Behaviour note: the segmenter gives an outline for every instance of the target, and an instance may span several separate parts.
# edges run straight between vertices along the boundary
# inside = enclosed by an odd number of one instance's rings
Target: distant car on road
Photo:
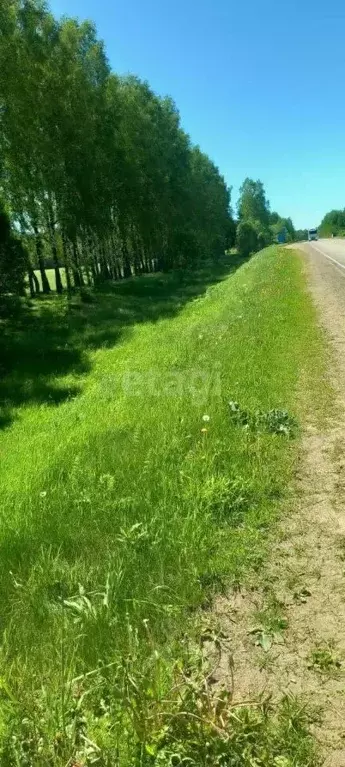
[[[318,240],[318,232],[316,228],[308,230],[308,241],[317,240]]]

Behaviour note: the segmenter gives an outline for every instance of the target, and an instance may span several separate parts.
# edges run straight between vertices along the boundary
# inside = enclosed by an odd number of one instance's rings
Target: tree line
[[[232,215],[229,189],[218,169],[182,129],[178,111],[172,99],[158,97],[147,83],[134,76],[121,77],[111,71],[103,46],[92,23],[66,18],[56,19],[43,0],[1,0],[0,12],[0,291],[24,294],[27,283],[32,297],[41,291],[49,293],[51,288],[46,271],[48,265],[54,269],[57,293],[63,292],[62,267],[67,290],[153,271],[193,267],[205,257],[216,257],[237,242],[239,251],[245,255],[271,243],[283,226],[289,240],[295,237],[292,221],[270,212],[262,183],[246,179],[241,189],[237,226]]]
[[[47,255],[54,266],[57,291],[62,292],[61,265],[65,268],[67,288],[159,269],[191,265],[206,252],[213,254],[226,247],[230,218],[230,192],[215,165],[199,148],[192,145],[188,136],[181,128],[178,111],[171,98],[159,98],[146,83],[133,76],[119,77],[111,71],[101,42],[92,23],[66,19],[56,20],[41,0],[3,0],[0,12],[0,118],[1,194],[8,214],[28,253],[27,268],[31,295],[38,289],[32,266],[39,267],[43,292],[50,290],[45,269]],[[21,287],[17,269],[14,282]]]
[[[340,237],[345,237],[345,208],[342,210],[332,210],[325,215],[319,227],[318,232],[321,237],[331,237],[332,235]]]
[[[240,188],[238,207],[238,218],[236,230],[236,242],[238,251],[245,256],[257,251],[276,241],[291,242],[307,239],[307,230],[296,230],[290,217],[282,217],[276,212],[270,210],[270,205],[267,199],[263,183],[259,180],[255,181],[247,177]]]

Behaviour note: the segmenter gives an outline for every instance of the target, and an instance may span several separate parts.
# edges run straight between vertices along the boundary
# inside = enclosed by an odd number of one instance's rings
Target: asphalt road
[[[333,239],[320,239],[316,241],[312,241],[304,244],[310,254],[315,253],[315,256],[322,256],[339,271],[343,272],[345,278],[345,239],[331,238]]]

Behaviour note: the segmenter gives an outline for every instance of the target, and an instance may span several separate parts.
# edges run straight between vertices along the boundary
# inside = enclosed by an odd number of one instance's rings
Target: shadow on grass
[[[92,295],[89,303],[83,303],[79,296],[74,296],[69,303],[66,298],[55,295],[40,297],[24,307],[16,317],[0,322],[0,429],[9,426],[14,418],[17,408],[26,403],[39,403],[56,406],[79,393],[82,387],[59,384],[58,379],[69,374],[81,376],[89,372],[91,367],[89,351],[101,348],[110,348],[124,339],[134,324],[146,322],[155,322],[162,318],[173,317],[190,301],[203,295],[209,286],[220,281],[239,268],[245,261],[232,254],[223,258],[216,264],[207,264],[195,271],[173,272],[166,274],[151,274],[103,285]]]

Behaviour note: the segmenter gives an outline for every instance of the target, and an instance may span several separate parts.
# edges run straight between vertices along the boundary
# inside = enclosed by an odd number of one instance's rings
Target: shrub
[[[245,257],[258,250],[258,237],[256,229],[254,225],[251,221],[241,221],[237,228],[236,239],[236,243],[239,254]]]
[[[0,294],[13,293],[20,295],[24,295],[24,281],[28,258],[25,249],[16,237],[12,233],[8,216],[0,200]]]

